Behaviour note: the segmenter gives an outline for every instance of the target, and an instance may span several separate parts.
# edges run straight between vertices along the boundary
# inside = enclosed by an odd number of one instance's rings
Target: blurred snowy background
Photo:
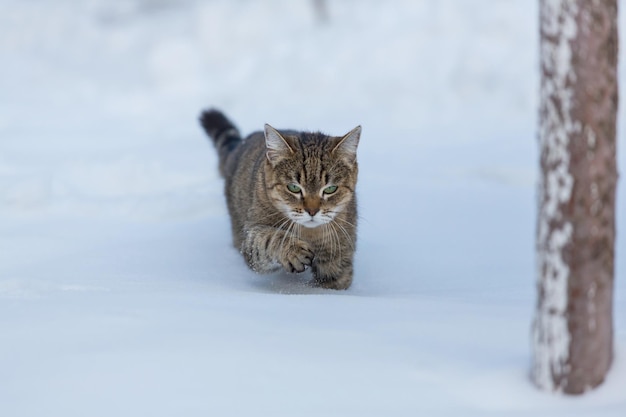
[[[607,382],[600,390],[577,400],[537,393],[528,381],[530,321],[534,304],[534,220],[537,167],[536,130],[538,75],[537,2],[524,0],[327,0],[328,19],[321,21],[311,0],[54,0],[0,0],[0,414],[4,416],[270,415],[279,416],[415,415],[622,416],[626,413],[626,272],[626,238],[619,231],[616,291],[616,362]],[[253,275],[233,248],[215,155],[196,122],[201,108],[221,107],[246,134],[268,122],[279,128],[313,129],[339,135],[362,123],[359,195],[361,219],[355,283],[347,293],[309,289],[305,277]],[[618,158],[623,168],[626,162],[621,109]],[[620,182],[618,213],[626,213],[624,181]]]

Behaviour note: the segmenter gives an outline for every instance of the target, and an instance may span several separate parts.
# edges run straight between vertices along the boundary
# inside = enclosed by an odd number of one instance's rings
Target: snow
[[[329,22],[318,22],[311,1],[142,0],[0,1],[0,337],[0,416],[266,415],[283,416],[417,415],[623,416],[626,411],[626,278],[624,274],[626,240],[618,233],[615,317],[615,363],[602,387],[577,399],[538,391],[530,382],[531,323],[535,302],[534,249],[537,165],[538,28],[536,3],[523,0],[400,0],[391,4],[374,1],[329,1]],[[353,288],[339,292],[309,288],[303,276],[259,276],[249,271],[233,246],[216,158],[196,120],[201,108],[220,107],[247,133],[267,123],[278,128],[318,129],[340,135],[361,123],[359,201],[361,218]],[[618,213],[624,213],[624,184],[619,182]],[[621,129],[619,163],[626,166]]]

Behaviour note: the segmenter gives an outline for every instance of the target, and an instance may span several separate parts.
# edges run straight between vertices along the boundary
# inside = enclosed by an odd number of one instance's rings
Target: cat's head
[[[314,228],[332,221],[340,213],[348,207],[354,197],[358,171],[356,153],[362,127],[357,127],[344,136],[340,137],[327,136],[319,133],[279,132],[269,125],[265,125],[266,157],[266,185],[270,199],[276,208],[293,221],[308,228]]]

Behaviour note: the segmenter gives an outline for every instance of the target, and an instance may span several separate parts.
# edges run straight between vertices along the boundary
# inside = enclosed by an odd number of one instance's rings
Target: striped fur
[[[358,171],[356,151],[360,135],[360,126],[341,138],[315,133],[288,131],[277,131],[267,124],[263,132],[256,132],[243,139],[234,125],[218,110],[208,110],[200,116],[201,124],[212,139],[219,156],[220,172],[225,179],[225,193],[229,210],[234,244],[241,252],[249,268],[260,273],[268,273],[283,269],[291,273],[302,272],[310,266],[315,284],[325,288],[346,289],[351,285],[353,273],[353,259],[356,243],[357,208],[355,190]]]

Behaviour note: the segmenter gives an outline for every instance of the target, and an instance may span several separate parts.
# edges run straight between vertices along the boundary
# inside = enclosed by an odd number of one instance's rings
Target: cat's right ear
[[[335,147],[332,152],[337,152],[341,154],[352,164],[356,159],[357,148],[359,143],[361,132],[361,126],[359,125],[344,136],[340,139],[338,144]]]
[[[265,124],[264,133],[265,133],[266,151],[266,156],[270,163],[274,166],[281,160],[290,156],[294,152],[287,142],[278,131],[268,124]]]

